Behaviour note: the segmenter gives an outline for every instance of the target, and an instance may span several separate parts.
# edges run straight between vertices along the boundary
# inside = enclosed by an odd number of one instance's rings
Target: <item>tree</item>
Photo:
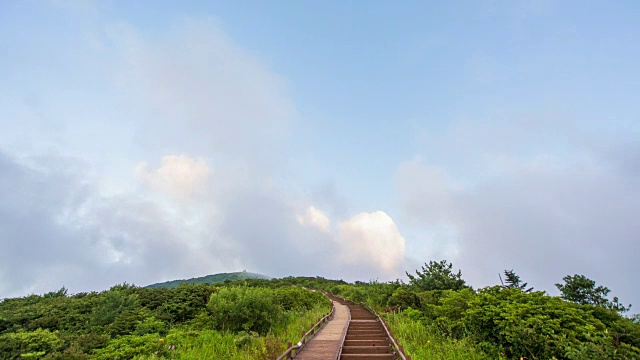
[[[459,290],[468,287],[462,277],[460,269],[457,273],[452,273],[452,264],[447,262],[445,259],[439,262],[431,261],[423,266],[422,267],[422,272],[416,270],[417,277],[408,273],[406,273],[410,280],[409,284],[421,290]]]
[[[505,279],[506,285],[502,281],[502,277],[500,277],[501,282],[504,287],[509,288],[516,288],[528,293],[532,291],[534,287],[527,288],[528,283],[523,283],[519,276],[515,273],[513,269],[509,270],[504,270]]]
[[[602,286],[596,286],[596,282],[582,275],[575,274],[574,276],[567,275],[563,279],[566,284],[554,284],[560,291],[563,299],[581,304],[588,304],[596,306],[600,306],[620,312],[625,312],[629,310],[632,305],[625,306],[620,303],[618,298],[614,297],[612,302],[607,297],[611,290],[609,288]]]
[[[418,296],[414,292],[407,290],[403,288],[397,288],[389,298],[387,304],[389,307],[398,309],[399,310],[405,310],[409,308],[420,309],[420,300]]]
[[[55,298],[66,297],[68,293],[68,289],[67,289],[63,286],[62,288],[58,290],[59,291],[45,293],[43,296],[43,298]]]

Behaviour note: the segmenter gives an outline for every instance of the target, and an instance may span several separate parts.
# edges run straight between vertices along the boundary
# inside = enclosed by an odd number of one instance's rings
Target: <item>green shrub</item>
[[[109,340],[109,336],[103,334],[99,334],[92,332],[92,333],[81,335],[76,338],[74,342],[82,352],[89,353],[93,350],[105,347]]]
[[[387,306],[400,310],[404,310],[409,308],[418,309],[421,307],[420,300],[416,293],[403,288],[397,288],[389,298],[387,302]]]
[[[439,359],[444,360],[491,360],[500,358],[497,352],[490,354],[486,354],[478,349],[470,338],[456,339],[444,336],[436,326],[426,321],[419,320],[420,312],[411,308],[400,313],[387,313],[383,314],[394,335],[398,338],[400,344],[404,346],[405,353],[410,356],[415,360]]]
[[[138,322],[135,327],[135,334],[139,335],[154,334],[165,335],[168,329],[167,324],[162,321],[158,320],[153,316],[152,316]]]
[[[365,290],[362,286],[352,285],[340,285],[341,289],[340,293],[342,297],[349,299],[357,303],[363,302],[367,300],[367,294]]]
[[[112,336],[124,335],[132,333],[136,328],[139,323],[144,319],[144,315],[139,310],[135,310],[127,310],[121,313],[116,317],[112,323],[108,325],[107,329],[108,333]]]
[[[254,331],[265,335],[277,322],[281,317],[283,313],[282,309],[274,300],[274,291],[269,289],[261,288],[235,287],[233,288],[222,288],[216,293],[212,294],[208,304],[208,308],[213,322],[217,328],[221,330],[238,331]]]
[[[423,319],[424,318],[422,312],[412,308],[410,307],[402,311],[402,315],[411,320],[415,322],[417,322]]]
[[[499,286],[482,290],[469,304],[467,325],[474,334],[481,335],[482,341],[490,341],[503,347],[508,356],[526,356],[540,358],[563,357],[566,348],[578,345],[582,342],[589,341],[588,335],[602,332],[606,329],[602,323],[580,307],[556,297],[550,297],[541,292],[526,293],[518,289],[506,289]]]
[[[240,348],[244,348],[251,344],[257,339],[260,337],[258,333],[253,331],[249,332],[245,331],[240,331],[236,336],[234,340],[235,345]]]
[[[566,358],[572,360],[592,359],[611,360],[635,360],[640,359],[640,350],[636,347],[623,343],[618,345],[605,333],[598,333],[600,334],[588,335],[589,341],[583,342],[566,348]]]
[[[320,292],[314,292],[307,290],[294,287],[286,287],[275,290],[275,298],[277,302],[285,311],[292,310],[308,310],[313,308],[318,304],[327,301],[326,297]]]
[[[92,358],[89,354],[85,353],[80,349],[72,345],[71,345],[62,352],[59,352],[48,354],[42,359],[47,360],[88,360]]]
[[[39,329],[34,331],[28,332],[22,331],[0,335],[0,353],[4,358],[11,359],[16,359],[21,357],[25,358],[39,358],[45,355],[59,350],[63,347],[64,343],[59,337],[57,332],[52,332],[47,329]]]
[[[117,360],[132,359],[138,356],[156,354],[162,354],[166,349],[165,339],[159,338],[157,334],[150,334],[142,336],[130,335],[118,337],[110,340],[106,347],[93,351],[97,360]]]
[[[94,328],[105,328],[116,320],[117,317],[123,313],[135,309],[138,305],[136,296],[129,294],[124,291],[119,291],[120,288],[113,287],[112,289],[116,288],[116,290],[111,290],[106,292],[101,296],[94,299],[94,303],[92,307],[91,326]]]
[[[482,289],[477,292],[467,289],[456,291],[426,292],[419,294],[424,315],[434,323],[442,334],[457,339],[472,338],[481,350],[493,354],[500,352],[508,358],[528,357],[533,358],[566,358],[571,349],[580,349],[577,353],[584,354],[598,347],[592,342],[600,336],[605,336],[611,344],[615,345],[615,339],[611,337],[611,332],[605,333],[606,327],[594,314],[591,308],[564,301],[557,297],[551,297],[542,292],[534,292],[528,293],[516,288],[507,288],[496,286]],[[617,347],[632,346],[635,336],[633,324],[629,321],[624,322],[622,317],[615,315],[617,320],[609,319],[613,312],[599,313],[600,317],[607,318],[611,325],[610,329],[614,329],[614,324],[619,324],[620,341]]]
[[[183,323],[194,318],[205,309],[210,296],[213,290],[210,286],[202,284],[182,284],[177,288],[171,290],[164,303],[157,308],[158,318],[171,323]]]

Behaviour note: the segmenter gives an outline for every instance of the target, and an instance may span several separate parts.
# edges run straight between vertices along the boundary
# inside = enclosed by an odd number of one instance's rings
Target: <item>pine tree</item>
[[[515,273],[513,269],[509,270],[504,270],[505,279],[506,285],[502,281],[502,277],[500,277],[503,286],[507,288],[517,288],[523,291],[528,293],[532,291],[533,287],[527,288],[528,283],[522,281],[519,276]]]
[[[461,271],[454,273],[452,269],[452,264],[447,262],[445,259],[439,262],[431,261],[423,266],[421,271],[416,270],[416,276],[406,273],[410,280],[409,284],[415,288],[425,291],[432,290],[460,290],[468,287],[462,277]]]

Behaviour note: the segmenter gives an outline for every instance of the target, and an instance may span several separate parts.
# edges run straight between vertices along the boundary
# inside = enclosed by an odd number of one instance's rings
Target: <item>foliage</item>
[[[62,348],[63,342],[60,338],[58,332],[52,332],[48,330],[39,329],[31,332],[22,331],[4,334],[0,335],[0,352],[3,358],[11,359],[24,358],[38,358],[50,353],[56,352]]]
[[[230,348],[216,347],[213,351],[207,339],[220,339],[225,344],[233,344],[233,355],[240,359],[265,359],[284,348],[287,342],[299,342],[301,331],[309,328],[330,310],[330,301],[321,293],[302,289],[294,283],[299,280],[250,280],[209,285],[185,284],[175,288],[141,288],[124,283],[100,293],[83,293],[69,295],[65,288],[42,296],[32,295],[22,298],[0,300],[0,359],[44,358],[49,359],[87,359],[91,358],[124,359],[141,357],[225,358]],[[240,295],[228,310],[231,315],[244,314],[241,332],[214,327],[217,318],[210,313],[208,306],[212,294],[235,292]],[[300,282],[327,284],[324,279],[301,279]],[[175,343],[169,344],[167,339],[176,339]]]
[[[493,342],[502,347],[507,355],[512,357],[525,356],[533,358],[542,358],[563,357],[566,347],[571,347],[588,340],[587,334],[600,333],[605,330],[603,324],[588,313],[555,297],[546,296],[543,292],[535,292],[528,294],[518,289],[506,289],[499,287],[495,287],[481,290],[470,302],[464,318],[465,324],[471,333],[481,342]]]
[[[416,319],[416,310],[411,309],[398,313],[384,314],[385,321],[392,328],[393,332],[405,349],[406,353],[411,355],[414,360],[434,359],[449,360],[490,360],[499,358],[498,354],[487,354],[479,350],[470,338],[454,339],[445,336],[444,337],[435,324],[420,319]]]
[[[470,289],[420,292],[422,316],[417,316],[412,309],[406,310],[402,313],[403,317],[427,324],[435,332],[455,341],[465,341],[473,344],[476,349],[494,358],[498,354],[503,357],[514,359],[525,357],[531,359],[554,358],[558,359],[577,358],[597,349],[630,359],[639,358],[640,353],[636,345],[640,338],[639,328],[629,319],[622,317],[612,310],[600,308],[600,313],[596,314],[591,306],[586,306],[564,301],[560,298],[548,296],[543,292],[527,292],[517,288],[495,286],[474,291]],[[598,318],[606,319],[606,323]]]
[[[637,315],[634,319],[626,318],[610,307],[575,304],[528,288],[514,273],[507,286],[494,286],[475,291],[466,286],[456,290],[433,286],[420,287],[418,278],[408,285],[376,284],[376,291],[383,292],[393,289],[385,304],[374,304],[373,284],[360,283],[336,286],[341,295],[357,301],[364,301],[381,311],[392,311],[385,315],[393,332],[414,359],[438,358],[443,359],[497,359],[542,359],[546,358],[565,359],[592,358],[615,359],[640,359],[640,326]],[[451,270],[450,264],[430,262],[430,266],[423,267],[422,272],[429,280],[435,269]],[[459,278],[452,271],[448,277]],[[432,287],[437,290],[422,290]]]
[[[221,289],[212,295],[207,306],[211,318],[217,329],[221,330],[238,331],[254,331],[265,335],[279,320],[282,315],[282,309],[274,300],[274,291],[267,289],[243,287],[234,287]]]
[[[63,286],[62,288],[57,291],[53,292],[45,293],[43,296],[43,298],[57,298],[66,297],[68,293],[68,289],[67,289]]]
[[[389,307],[399,310],[405,310],[411,308],[415,309],[419,309],[421,305],[420,299],[417,294],[404,288],[397,288],[389,298],[387,303]]]
[[[566,358],[573,360],[591,359],[614,360],[625,360],[640,359],[640,349],[624,343],[617,345],[605,334],[588,334],[588,341],[579,344],[566,350]]]
[[[576,274],[572,276],[568,275],[563,278],[564,284],[558,283],[554,285],[560,290],[563,299],[581,304],[587,304],[606,307],[621,312],[625,312],[629,310],[632,305],[625,306],[620,303],[618,298],[616,297],[612,300],[608,300],[607,296],[610,292],[609,288],[602,286],[596,286],[596,282],[582,275]]]
[[[165,335],[168,329],[168,327],[166,323],[157,319],[153,316],[150,316],[141,321],[136,324],[134,333],[140,336],[150,334],[156,334]]]
[[[295,287],[286,287],[277,289],[278,290],[273,293],[274,299],[285,311],[292,310],[311,310],[317,303],[326,301],[325,296],[319,292],[313,292]]]
[[[175,288],[142,288],[124,283],[105,291],[69,295],[65,288],[41,296],[35,295],[0,301],[0,359],[156,359],[163,358],[178,359],[272,359],[284,351],[287,342],[298,343],[301,335],[331,309],[330,301],[318,290],[329,291],[337,295],[366,303],[380,312],[413,359],[521,359],[552,359],[640,359],[640,317],[624,318],[612,301],[580,303],[550,296],[543,292],[528,290],[517,276],[507,282],[508,286],[496,286],[475,290],[465,285],[460,272],[453,273],[451,264],[444,262],[426,264],[410,284],[377,281],[349,283],[317,277],[291,277],[280,279],[250,279],[212,284],[185,284]],[[606,297],[609,292],[587,282],[587,288]]]
[[[416,276],[406,273],[410,280],[410,285],[415,288],[423,291],[434,290],[460,290],[466,287],[465,282],[462,278],[462,275],[460,269],[457,273],[453,273],[452,268],[453,265],[445,260],[439,262],[431,261],[423,266],[421,271],[416,270]]]
[[[106,360],[118,360],[131,359],[144,354],[157,354],[163,352],[165,348],[164,339],[159,337],[155,334],[148,334],[143,336],[133,335],[127,335],[114,338],[103,348],[96,350],[95,353],[97,359]]]
[[[200,284],[183,284],[176,288],[171,290],[170,296],[166,298],[162,304],[156,309],[159,318],[173,324],[178,323],[183,323],[194,318],[206,305],[210,296],[214,290],[206,285]]]
[[[515,273],[513,269],[509,270],[504,270],[505,279],[506,285],[502,285],[508,288],[517,288],[526,292],[531,292],[533,289],[533,287],[526,288],[528,284],[522,281],[519,276]],[[501,280],[502,283],[502,277]]]

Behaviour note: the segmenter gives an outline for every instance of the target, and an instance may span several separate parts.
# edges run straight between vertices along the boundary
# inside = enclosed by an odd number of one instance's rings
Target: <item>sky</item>
[[[555,285],[566,275],[582,274],[607,287],[625,303],[640,304],[640,220],[640,4],[635,1],[464,1],[440,3],[419,1],[135,1],[28,0],[0,2],[0,298],[55,291],[65,285],[71,293],[106,289],[123,281],[139,285],[222,272],[246,270],[272,276],[319,276],[356,281],[403,279],[429,261],[448,260],[475,288],[499,284],[498,273],[511,268],[533,287],[557,296]]]

